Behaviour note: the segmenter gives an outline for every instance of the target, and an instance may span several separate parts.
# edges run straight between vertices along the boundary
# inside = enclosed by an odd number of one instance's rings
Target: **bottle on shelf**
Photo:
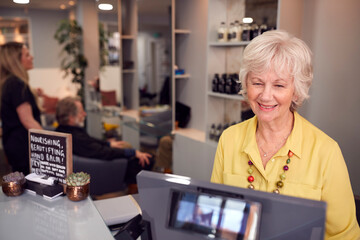
[[[218,30],[218,38],[217,36],[218,42],[227,42],[228,40],[228,30],[226,25],[225,22],[221,22],[220,26]]]
[[[234,86],[234,94],[239,94],[240,91],[242,87],[241,83],[239,79],[239,76],[236,72],[235,74],[234,72],[233,77],[235,83]]]
[[[235,32],[236,33],[235,38],[234,36],[235,41],[241,41],[241,38],[242,28],[240,23],[237,19],[234,24]]]
[[[232,75],[230,74],[229,74],[226,79],[225,88],[225,93],[228,94],[232,94],[233,83],[232,79]]]
[[[237,80],[236,75],[238,74],[234,73],[231,78],[232,82],[231,94],[238,94],[239,90],[238,89],[238,78]]]
[[[218,87],[220,80],[220,78],[218,73],[217,72],[214,76],[213,80],[212,81],[212,91],[214,92],[218,92],[219,90],[218,91]]]
[[[244,23],[243,25],[241,37],[242,39],[242,41],[250,41],[250,36],[251,28],[249,24],[248,23]]]
[[[232,42],[236,41],[236,30],[234,26],[235,26],[234,23],[230,23],[230,25],[228,33],[228,41]]]
[[[259,30],[260,34],[262,34],[268,30],[268,28],[266,24],[264,23],[260,25]]]
[[[216,132],[216,129],[215,124],[212,124],[210,130],[209,135],[209,139],[214,140],[216,139],[216,134],[215,136]]]
[[[218,125],[215,132],[215,140],[218,141],[222,133],[223,129],[222,125],[220,124],[218,124]]]
[[[225,93],[225,87],[226,83],[227,75],[225,72],[220,79],[218,86],[218,92],[221,93]]]
[[[250,40],[251,40],[256,37],[260,34],[259,31],[259,26],[255,23],[254,22],[251,26],[250,35]]]
[[[268,26],[268,18],[266,17],[263,18],[263,23],[260,25],[259,30],[260,34],[262,34],[267,31],[270,30]]]

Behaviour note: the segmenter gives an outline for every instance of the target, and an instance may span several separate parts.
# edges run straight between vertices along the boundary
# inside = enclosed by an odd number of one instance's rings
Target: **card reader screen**
[[[205,236],[208,238],[235,240],[242,239],[256,239],[260,214],[260,204],[239,199],[202,193],[178,191],[174,190],[172,193],[172,199],[169,220],[169,227],[179,230],[194,232]]]

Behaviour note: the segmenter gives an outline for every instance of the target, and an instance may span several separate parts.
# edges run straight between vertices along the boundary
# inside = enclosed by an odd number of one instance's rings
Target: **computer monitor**
[[[237,239],[287,239],[300,239],[319,240],[324,238],[326,213],[326,203],[324,202],[287,196],[218,184],[198,180],[183,176],[171,174],[164,174],[147,171],[142,171],[136,176],[139,190],[139,201],[142,211],[143,219],[150,222],[153,240],[172,239],[170,240],[226,239],[230,240]]]

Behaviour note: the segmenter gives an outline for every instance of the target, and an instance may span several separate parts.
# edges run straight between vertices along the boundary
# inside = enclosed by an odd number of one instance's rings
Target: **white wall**
[[[100,83],[100,89],[104,91],[108,91],[115,90],[116,92],[116,99],[118,103],[121,103],[122,95],[121,91],[120,90],[120,67],[118,66],[104,66],[100,72],[99,71]]]
[[[62,98],[68,96],[75,96],[78,90],[79,86],[71,82],[71,74],[64,78],[64,72],[57,68],[35,68],[29,71],[30,84],[32,88],[39,88],[43,89],[44,93],[49,96],[54,97]]]
[[[314,54],[314,78],[312,87],[310,91],[311,98],[302,108],[300,112],[305,117],[339,143],[349,170],[353,188],[355,194],[360,194],[360,152],[358,148],[360,147],[360,127],[358,123],[360,118],[360,79],[359,75],[360,61],[360,16],[359,12],[360,8],[360,0],[304,0],[304,10],[302,34],[304,40],[308,43]]]
[[[68,15],[68,11],[52,10],[29,9],[26,11],[20,8],[0,8],[0,16],[6,18],[8,17],[13,18],[17,17],[24,18],[28,19],[30,24],[30,38],[31,36],[30,50],[34,57],[34,68],[47,68],[60,67],[60,63],[61,59],[59,55],[61,51],[61,47],[54,38],[54,35],[58,26],[59,20],[66,19]]]

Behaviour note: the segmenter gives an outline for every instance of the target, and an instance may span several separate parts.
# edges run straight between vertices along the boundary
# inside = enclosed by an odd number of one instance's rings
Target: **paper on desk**
[[[136,201],[130,194],[126,196],[119,197],[107,199],[94,201],[94,203],[99,212],[107,226],[115,225],[116,224],[120,224],[128,221],[137,215],[142,213],[140,207]]]

